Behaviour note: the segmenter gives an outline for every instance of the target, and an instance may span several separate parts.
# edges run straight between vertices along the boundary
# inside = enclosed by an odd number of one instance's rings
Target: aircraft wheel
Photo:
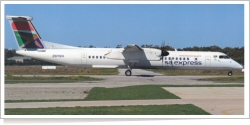
[[[229,73],[228,71],[228,76],[232,76],[233,74],[233,72],[231,70]]]
[[[131,70],[126,70],[125,73],[126,76],[131,76],[132,74]]]

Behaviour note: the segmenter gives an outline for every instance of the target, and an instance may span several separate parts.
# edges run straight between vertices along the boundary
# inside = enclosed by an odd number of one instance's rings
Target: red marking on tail
[[[25,30],[34,31],[34,29],[32,25],[28,22],[26,21],[27,22],[21,21],[14,21],[13,23],[12,21],[12,26],[13,30]]]

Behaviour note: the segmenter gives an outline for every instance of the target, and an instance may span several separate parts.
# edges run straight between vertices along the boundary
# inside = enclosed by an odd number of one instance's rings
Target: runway
[[[178,104],[189,104],[183,100],[179,99],[155,99],[153,100],[119,100],[101,101],[70,101],[52,102],[41,102],[23,103],[8,103],[5,108],[40,108],[59,107],[74,107],[78,106],[85,107],[106,106],[127,106],[146,105],[159,105]]]
[[[61,107],[74,107],[79,106],[83,107],[104,106],[124,106],[147,105],[158,105],[181,104],[193,104],[198,107],[199,107],[213,115],[244,115],[244,87],[163,87],[168,91],[182,98],[180,99],[165,99],[143,100],[121,100],[99,101],[71,101],[49,102],[39,102],[17,103],[5,103],[5,108],[38,108]]]
[[[16,84],[5,84],[5,100],[16,100],[21,99],[25,100],[60,99],[83,99],[87,96],[86,92],[89,92],[91,88],[96,87],[105,87],[107,88],[118,87],[140,85],[147,85],[151,84],[160,85],[165,85],[169,84],[174,85],[193,85],[216,84],[243,84],[241,83],[215,83],[207,81],[197,81],[197,79],[211,77],[217,77],[215,76],[164,76],[160,74],[147,71],[143,70],[133,70],[133,76],[125,76],[124,73],[125,70],[119,69],[120,75],[91,75],[91,77],[103,78],[105,80],[92,82],[70,83],[38,83]],[[154,105],[177,104],[193,104],[215,115],[240,115],[244,114],[244,87],[228,87],[222,88],[210,87],[187,87],[189,88],[181,87],[167,87],[166,90],[175,94],[182,99],[172,100],[128,100],[106,101],[85,101],[69,102],[71,101],[63,102],[46,102],[47,107],[63,107],[67,106],[71,107],[80,106],[108,106],[131,105]],[[5,108],[30,108],[43,107],[45,103],[35,102],[31,102],[29,103],[5,103]],[[236,91],[232,91],[233,88]]]
[[[164,87],[166,90],[178,96],[184,101],[187,103],[193,104],[198,107],[199,107],[208,112],[214,115],[243,115],[244,113],[244,87]]]

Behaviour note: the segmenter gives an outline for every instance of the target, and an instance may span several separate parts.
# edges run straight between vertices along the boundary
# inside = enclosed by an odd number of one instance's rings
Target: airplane
[[[191,51],[168,51],[164,49],[165,43],[166,42],[162,43],[161,49],[149,48],[142,48],[135,44],[130,44],[123,48],[85,48],[77,47],[44,41],[41,38],[31,21],[33,18],[29,16],[6,16],[7,20],[9,20],[10,25],[14,34],[19,50],[16,51],[17,54],[29,57],[36,59],[54,63],[64,65],[76,67],[103,68],[128,68],[125,72],[126,76],[132,76],[132,69],[178,69],[183,70],[187,69],[198,70],[228,70],[228,76],[232,76],[234,70],[243,69],[243,66],[238,63],[225,54],[221,52],[213,52]]]

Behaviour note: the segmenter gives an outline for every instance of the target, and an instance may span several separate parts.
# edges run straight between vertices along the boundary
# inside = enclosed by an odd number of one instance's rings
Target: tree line
[[[226,54],[233,59],[239,63],[243,65],[244,65],[244,47],[238,48],[240,47],[233,47],[235,48],[229,47],[222,48],[218,46],[216,46],[200,47],[194,46],[194,47],[178,48],[177,51],[205,51],[218,52],[222,52]],[[14,49],[8,50],[10,49],[5,49],[5,65],[59,65],[53,63],[42,61],[33,59],[29,60],[25,59],[23,63],[14,61],[15,60],[8,60],[8,58],[10,58],[14,56],[18,56],[20,55],[16,54],[16,50]],[[145,44],[140,46],[143,48],[153,48],[160,49],[162,48],[158,45],[154,45],[150,44],[150,45]],[[168,46],[164,46],[165,51],[166,50],[173,51],[176,49],[171,46],[167,45]],[[122,48],[122,45],[120,44],[115,48]],[[91,45],[90,47],[93,48],[95,47]]]

